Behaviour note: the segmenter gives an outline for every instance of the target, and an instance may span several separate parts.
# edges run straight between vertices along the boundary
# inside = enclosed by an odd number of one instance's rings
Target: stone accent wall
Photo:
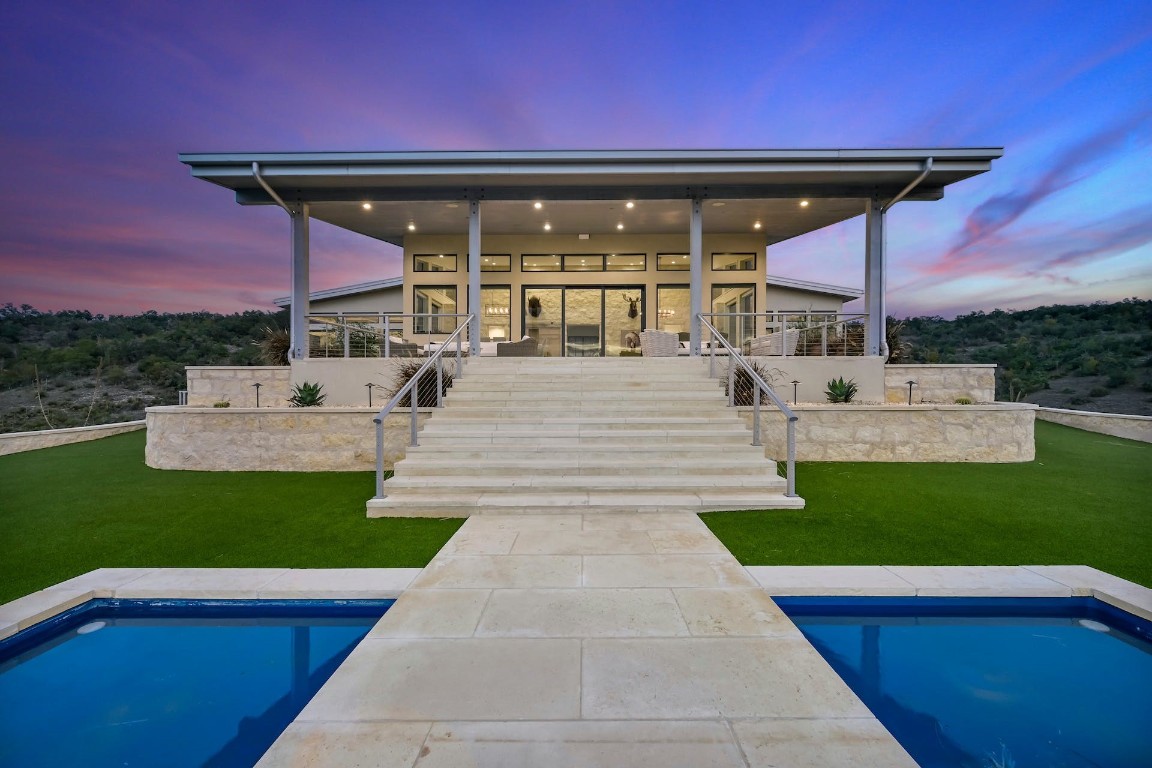
[[[163,406],[146,409],[147,429],[146,465],[159,469],[230,471],[351,471],[374,470],[376,450],[373,416],[379,411],[367,408],[231,408],[227,409]],[[408,414],[390,414],[385,424],[385,469],[404,457],[409,440]],[[421,424],[427,415],[422,412],[419,417]]]
[[[0,455],[5,455],[62,445],[99,439],[113,435],[139,430],[145,428],[145,420],[72,428],[0,434]]]
[[[256,391],[252,384],[261,383],[260,396],[261,407],[284,407],[291,391],[289,366],[188,366],[186,372],[188,391],[188,405],[195,407],[210,407],[218,401],[227,401],[234,407],[254,407],[256,403]]]
[[[797,460],[809,461],[948,462],[1027,462],[1035,458],[1034,429],[1036,406],[1024,403],[998,403],[972,406],[923,405],[905,406],[825,406],[799,405],[793,409],[798,417],[796,432]],[[775,408],[765,407],[761,411],[762,439],[767,457],[777,460],[786,459],[786,421]],[[739,408],[746,422],[751,427],[752,408]]]
[[[975,403],[991,403],[995,401],[995,364],[981,365],[890,364],[885,366],[885,401],[889,403],[907,403],[908,393],[907,380],[914,380],[918,384],[913,388],[912,403],[926,403],[954,404],[957,397],[968,397]]]
[[[1152,417],[1146,416],[1092,412],[1040,407],[1036,418],[1084,430],[1144,442],[1152,442]]]

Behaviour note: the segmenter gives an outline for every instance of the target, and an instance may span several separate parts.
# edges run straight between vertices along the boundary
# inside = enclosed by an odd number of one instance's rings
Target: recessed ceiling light
[[[754,229],[759,230],[760,230],[762,226],[760,221],[756,221],[754,224]]]
[[[538,201],[534,203],[533,207],[538,210],[543,208],[542,202]]]
[[[410,231],[414,231],[416,230],[416,226],[414,222],[410,222],[406,228]]]
[[[809,201],[807,200],[801,200],[799,205],[801,206],[799,207],[808,207],[809,205]]]
[[[550,231],[551,229],[551,224],[547,222],[546,222],[542,228],[546,231]]]
[[[624,228],[624,224],[622,223],[618,223],[616,227],[618,231],[619,230],[623,230]]]
[[[633,201],[628,201],[626,204],[626,208],[631,209],[633,209],[635,205]]]
[[[372,204],[369,202],[363,202],[362,205],[363,210],[367,211],[372,210]]]
[[[446,207],[451,208],[455,208],[459,207],[459,203],[451,202],[446,204]]]
[[[726,203],[722,201],[716,201],[712,202],[712,207],[722,207],[726,205]]]

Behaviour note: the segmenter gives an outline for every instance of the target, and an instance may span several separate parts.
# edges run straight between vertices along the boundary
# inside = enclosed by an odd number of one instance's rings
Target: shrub
[[[857,394],[858,387],[852,378],[846,381],[842,377],[829,381],[825,392],[828,402],[833,403],[850,403]]]
[[[737,366],[733,376],[733,403],[738,406],[750,406],[754,404],[755,383],[748,371],[741,366]],[[749,367],[771,387],[775,387],[775,379],[783,373],[777,368],[769,369],[754,361],[748,360]],[[771,402],[766,393],[762,393],[761,404]],[[728,395],[727,381],[725,377],[725,395]]]
[[[973,404],[972,398],[965,396],[962,396],[955,398],[954,403],[958,405],[969,405]]]
[[[318,383],[313,383],[305,381],[305,382],[293,386],[292,395],[288,401],[291,407],[317,407],[322,406],[326,398],[326,394],[322,392],[322,385]]]
[[[230,408],[230,401],[221,400],[223,401],[218,401],[213,404],[214,408]]]
[[[423,361],[419,359],[402,359],[395,369],[392,387],[388,394],[389,398],[394,397],[417,373],[423,365]],[[436,407],[437,399],[435,383],[435,370],[430,368],[424,375],[417,387],[418,392],[417,403],[418,407]],[[446,363],[442,380],[442,394],[446,394],[453,383],[453,376]],[[400,400],[397,407],[411,407],[410,392]]]
[[[291,338],[288,330],[280,328],[265,327],[262,332],[263,337],[252,343],[258,347],[261,359],[265,365],[278,366],[289,366],[288,354],[291,347]]]

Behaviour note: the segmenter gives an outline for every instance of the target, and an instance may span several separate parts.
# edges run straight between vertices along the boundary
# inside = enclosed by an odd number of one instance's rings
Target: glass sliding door
[[[639,335],[645,313],[644,300],[644,290],[642,286],[622,287],[604,289],[604,302],[605,306],[604,319],[604,355],[609,356],[617,356],[623,353],[639,351]]]
[[[604,305],[604,290],[600,288],[566,288],[564,292],[565,318],[564,330],[565,348],[565,357],[597,357],[602,355],[602,320]]]
[[[576,357],[599,356],[615,356],[639,350],[639,334],[643,326],[645,311],[643,286],[581,287],[523,287],[524,328],[527,335],[537,340],[542,355]]]
[[[524,333],[537,341],[539,352],[542,356],[559,357],[563,355],[562,335],[564,312],[563,288],[524,287],[522,297]]]

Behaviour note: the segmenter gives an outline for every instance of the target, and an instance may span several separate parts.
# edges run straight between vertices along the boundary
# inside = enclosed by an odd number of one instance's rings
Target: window
[[[747,271],[756,269],[756,255],[753,253],[712,253],[712,271]]]
[[[456,329],[456,317],[442,318],[433,317],[437,315],[457,315],[457,288],[453,286],[415,286],[413,306],[413,329],[414,333],[450,333]]]
[[[480,294],[480,305],[481,337],[483,341],[512,341],[510,308],[511,286],[482,286]]]
[[[604,260],[605,258],[603,254],[575,254],[575,255],[563,255],[563,271],[568,272],[597,272],[604,271]]]
[[[646,271],[646,254],[641,253],[639,254],[609,254],[606,258],[606,267],[607,271]]]
[[[691,316],[690,303],[690,288],[686,286],[670,286],[662,285],[657,287],[657,318],[656,329],[660,330],[677,333],[683,342],[689,332]]]
[[[413,272],[457,272],[457,254],[417,254],[413,256]]]
[[[755,324],[755,286],[750,284],[741,285],[713,285],[711,296],[711,312],[722,316],[710,318],[712,323],[726,338],[729,343],[738,348],[747,340],[754,336]]]
[[[510,264],[511,258],[509,254],[483,254],[481,260],[481,272],[511,272]]]
[[[561,271],[561,257],[556,255],[523,254],[521,257],[521,272],[557,272]]]
[[[690,271],[690,260],[688,254],[657,254],[657,267],[658,271]]]

